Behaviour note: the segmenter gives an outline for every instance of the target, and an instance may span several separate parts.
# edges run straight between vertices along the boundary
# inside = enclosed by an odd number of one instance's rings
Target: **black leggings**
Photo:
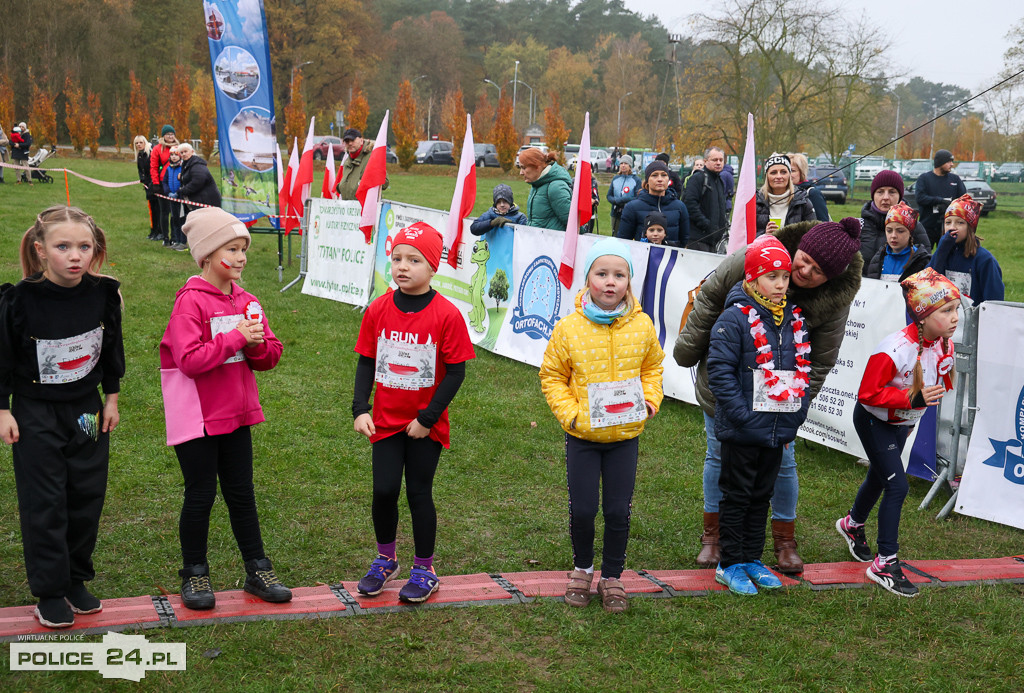
[[[179,522],[179,533],[184,565],[206,563],[210,513],[216,497],[218,477],[228,511],[232,529],[243,559],[247,561],[265,557],[254,493],[251,432],[249,426],[243,426],[230,433],[199,438],[174,446],[184,478],[184,499]]]
[[[169,220],[171,213],[171,201],[163,198],[156,198],[157,208],[157,217],[155,221],[154,227],[159,237],[163,240],[169,240]]]
[[[414,439],[402,431],[374,443],[372,447],[372,468],[373,482],[372,517],[377,544],[389,544],[396,540],[398,521],[398,501],[401,489],[403,470],[406,483],[406,494],[411,514],[415,556],[421,558],[431,558],[434,553],[437,525],[436,512],[432,494],[432,487],[442,447],[441,443],[430,438]]]
[[[783,447],[774,448],[736,444],[728,441],[722,441],[719,485],[722,495],[719,507],[719,523],[721,558],[719,563],[723,569],[736,564],[760,561],[764,550],[766,534],[766,525],[770,504],[782,459]]]
[[[850,513],[851,519],[858,523],[865,523],[872,509],[881,496],[878,512],[878,554],[884,556],[896,555],[899,548],[898,536],[902,507],[909,490],[909,485],[902,461],[902,453],[907,439],[914,427],[905,425],[897,426],[881,420],[871,414],[859,402],[855,407],[853,417],[855,429],[863,445],[870,464],[865,480],[860,487]]]
[[[575,567],[588,568],[594,563],[595,520],[600,499],[604,518],[603,558],[601,568],[602,578],[619,578],[624,568],[631,516],[631,503],[636,479],[639,437],[609,444],[582,440],[566,434],[566,456],[571,538]]]

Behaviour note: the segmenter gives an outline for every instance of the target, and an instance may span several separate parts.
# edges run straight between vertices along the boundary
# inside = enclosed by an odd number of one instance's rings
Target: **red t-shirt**
[[[446,374],[445,364],[464,362],[474,358],[475,354],[463,317],[456,307],[438,293],[422,311],[411,313],[402,312],[394,303],[393,290],[389,289],[387,293],[373,301],[364,314],[355,350],[358,354],[375,359],[376,391],[373,400],[373,420],[376,431],[370,442],[376,442],[403,430],[430,402],[438,385]],[[439,442],[446,448],[450,447],[448,409],[430,430],[429,437]]]

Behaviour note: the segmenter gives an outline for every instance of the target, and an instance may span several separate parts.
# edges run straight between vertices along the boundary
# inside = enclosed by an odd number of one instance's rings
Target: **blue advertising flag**
[[[221,173],[222,207],[247,223],[277,213],[277,187],[275,176],[276,129],[267,33],[263,0],[240,3],[235,0],[204,0],[204,17],[209,43],[215,93]]]

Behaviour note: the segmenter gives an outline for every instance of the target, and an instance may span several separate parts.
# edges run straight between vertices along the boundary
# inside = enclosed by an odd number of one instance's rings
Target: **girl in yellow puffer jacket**
[[[643,313],[629,286],[633,268],[628,245],[619,240],[605,239],[594,244],[585,259],[586,285],[576,299],[576,311],[557,322],[540,368],[541,387],[551,409],[565,431],[571,538],[574,562],[564,600],[572,606],[583,607],[590,602],[590,589],[594,574],[594,526],[599,500],[599,488],[603,486],[604,543],[601,577],[597,590],[606,611],[624,612],[629,604],[620,578],[624,566],[632,497],[637,469],[638,439],[646,419],[657,413],[663,397],[662,378],[664,355],[651,319]]]

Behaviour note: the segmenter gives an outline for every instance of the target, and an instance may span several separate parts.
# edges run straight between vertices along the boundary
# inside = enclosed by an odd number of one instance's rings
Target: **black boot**
[[[263,558],[250,560],[245,562],[245,568],[247,575],[244,585],[244,591],[254,595],[265,601],[275,603],[286,602],[292,600],[292,592],[280,582],[275,573],[269,558]]]
[[[207,610],[215,607],[215,596],[210,583],[208,564],[193,564],[185,566],[178,574],[182,578],[181,595],[182,601],[185,607],[194,610]]]

